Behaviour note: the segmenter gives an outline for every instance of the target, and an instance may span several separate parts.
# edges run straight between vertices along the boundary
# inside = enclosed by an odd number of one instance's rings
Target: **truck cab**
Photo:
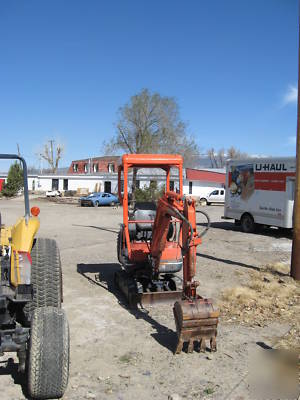
[[[205,196],[200,198],[200,202],[203,204],[209,205],[212,203],[224,203],[225,201],[225,189],[221,188],[217,189],[215,189]]]

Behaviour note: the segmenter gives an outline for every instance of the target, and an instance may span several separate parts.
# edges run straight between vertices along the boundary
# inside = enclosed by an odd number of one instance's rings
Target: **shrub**
[[[162,197],[165,191],[165,187],[164,186],[160,188],[158,186],[156,181],[152,181],[148,187],[146,186],[145,185],[143,189],[136,189],[135,192],[135,199],[137,202],[154,201],[155,201]]]
[[[15,162],[10,166],[8,174],[7,181],[4,185],[2,192],[3,195],[9,197],[15,196],[22,187],[23,189],[23,170],[19,163]]]

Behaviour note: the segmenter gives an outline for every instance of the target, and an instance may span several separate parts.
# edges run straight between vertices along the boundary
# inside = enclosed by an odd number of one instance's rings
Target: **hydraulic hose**
[[[196,211],[202,214],[206,217],[207,221],[207,225],[205,229],[197,235],[199,236],[197,237],[202,237],[206,234],[209,229],[211,225],[210,217],[209,216],[206,212],[202,211],[198,210],[200,211]]]

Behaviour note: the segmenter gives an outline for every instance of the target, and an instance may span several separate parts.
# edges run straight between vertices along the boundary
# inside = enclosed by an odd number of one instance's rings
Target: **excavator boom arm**
[[[185,296],[193,299],[196,295],[197,282],[193,281],[196,271],[196,247],[201,243],[201,239],[198,237],[196,229],[196,215],[194,201],[186,198],[173,192],[168,192],[159,200],[153,228],[153,235],[150,250],[150,254],[154,262],[154,267],[156,272],[158,271],[161,255],[166,245],[169,226],[173,216],[174,217],[182,221],[182,240],[183,264],[183,284]]]

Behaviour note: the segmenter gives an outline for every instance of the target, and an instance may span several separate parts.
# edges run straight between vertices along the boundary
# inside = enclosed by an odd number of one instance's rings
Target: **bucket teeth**
[[[183,349],[184,343],[187,343],[187,353],[192,353],[196,348],[196,351],[200,352],[204,352],[208,349],[207,345],[206,340],[205,338],[195,340],[195,339],[188,340],[184,340],[182,337],[181,339],[179,339],[175,350],[175,354],[180,354]],[[210,346],[209,350],[212,352],[216,352],[216,339],[211,337],[210,342]]]
[[[216,352],[214,351],[218,351],[217,350],[216,338],[214,337],[213,336],[210,340],[210,345],[211,351]]]
[[[188,343],[188,353],[192,353],[194,349],[194,341],[192,340],[191,339]]]
[[[184,342],[183,341],[179,339],[175,350],[175,354],[178,354],[182,351]]]
[[[210,343],[210,351],[215,352],[217,349],[216,340],[218,320],[219,312],[213,309],[212,303],[210,301],[202,299],[197,299],[193,302],[187,301],[176,302],[173,309],[175,320],[178,342],[175,350],[175,354],[179,354],[182,350],[185,342],[187,345],[187,352],[192,353],[195,347],[199,352],[205,352],[207,348],[207,341]]]
[[[204,338],[200,340],[200,352],[205,352],[206,350],[206,343]]]

